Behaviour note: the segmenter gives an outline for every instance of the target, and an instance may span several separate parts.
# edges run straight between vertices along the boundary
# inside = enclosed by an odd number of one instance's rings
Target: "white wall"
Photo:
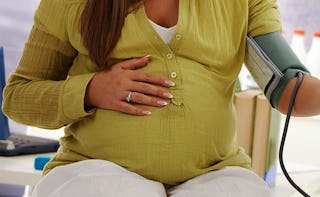
[[[6,75],[8,76],[10,72],[14,70],[18,62],[28,34],[31,28],[33,22],[33,18],[34,12],[39,4],[40,0],[1,0],[0,5],[0,46],[4,46],[5,59],[6,69]],[[21,125],[17,124],[10,120],[9,123],[11,131],[22,133],[26,131],[26,127]]]
[[[320,31],[320,0],[277,0],[281,15],[281,19],[283,26],[284,33],[288,40],[291,41],[292,31],[295,29],[302,29],[306,31],[306,41],[307,49],[309,48],[313,32]]]

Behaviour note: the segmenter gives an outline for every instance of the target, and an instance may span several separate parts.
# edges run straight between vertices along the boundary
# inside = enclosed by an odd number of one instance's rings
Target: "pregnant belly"
[[[142,175],[150,179],[156,180],[170,184],[179,182],[185,180],[194,176],[205,169],[227,158],[237,150],[235,140],[234,115],[232,107],[226,106],[215,107],[209,108],[206,102],[197,102],[194,106],[186,98],[181,105],[176,105],[172,103],[164,108],[152,108],[152,116],[134,116],[112,111],[102,110],[97,110],[94,116],[86,118],[71,126],[69,130],[85,152],[84,154],[92,158],[102,159],[114,162],[132,171]]]

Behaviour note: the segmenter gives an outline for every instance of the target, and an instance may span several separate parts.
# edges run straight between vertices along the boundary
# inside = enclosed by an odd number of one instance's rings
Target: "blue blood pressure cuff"
[[[290,47],[286,41],[282,36],[280,32],[275,32],[266,34],[253,37],[249,35],[247,36],[247,40],[245,60],[245,64],[249,71],[252,75],[269,100],[272,106],[276,108],[278,105],[279,100],[285,88],[290,81],[297,76],[298,73],[301,72],[305,74],[309,74],[309,72],[303,64],[299,60]]]

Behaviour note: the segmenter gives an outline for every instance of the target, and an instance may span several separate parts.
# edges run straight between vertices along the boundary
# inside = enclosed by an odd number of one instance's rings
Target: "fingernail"
[[[166,97],[171,99],[172,97],[173,99],[173,95],[169,93],[164,93],[163,95]]]
[[[165,106],[169,104],[165,101],[157,101],[158,104],[162,106]]]
[[[147,58],[149,59],[150,56],[151,58],[151,55],[149,54],[145,56],[140,59]]]
[[[150,115],[153,114],[149,111],[143,111],[143,114],[146,115]]]
[[[175,83],[169,80],[166,80],[165,83],[170,86],[175,86]]]

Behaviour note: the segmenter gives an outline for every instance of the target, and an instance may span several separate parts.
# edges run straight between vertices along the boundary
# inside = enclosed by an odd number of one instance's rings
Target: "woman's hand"
[[[86,107],[94,107],[122,112],[137,115],[151,115],[150,111],[132,105],[126,101],[126,97],[131,93],[131,102],[146,105],[161,107],[167,105],[166,99],[173,98],[167,88],[174,85],[174,83],[167,79],[153,74],[135,70],[138,68],[144,67],[148,62],[148,55],[139,59],[132,59],[115,64],[110,70],[105,70],[96,74],[89,83],[86,90],[85,103]]]

